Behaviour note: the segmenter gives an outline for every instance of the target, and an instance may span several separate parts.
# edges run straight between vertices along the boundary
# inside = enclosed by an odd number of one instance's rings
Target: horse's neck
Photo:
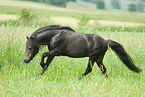
[[[46,45],[50,44],[51,39],[57,34],[59,33],[52,32],[48,32],[50,33],[45,33],[39,36],[38,38],[40,41],[40,45]]]

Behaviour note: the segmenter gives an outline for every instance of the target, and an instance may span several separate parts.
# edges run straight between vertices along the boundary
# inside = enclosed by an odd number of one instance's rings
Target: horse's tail
[[[120,44],[116,42],[111,40],[107,40],[107,42],[111,48],[111,49],[115,51],[118,56],[123,62],[127,67],[133,71],[138,73],[141,72],[141,69],[137,68],[139,67],[136,67],[131,58],[126,52],[121,44]]]

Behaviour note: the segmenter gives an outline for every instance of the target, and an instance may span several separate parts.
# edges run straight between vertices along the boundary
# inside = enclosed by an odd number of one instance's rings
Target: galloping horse
[[[95,61],[101,70],[101,72],[107,76],[106,71],[106,69],[103,63],[103,58],[108,48],[108,44],[111,48],[111,49],[115,51],[118,56],[128,68],[137,73],[141,72],[141,69],[137,68],[133,62],[131,58],[126,52],[121,44],[112,40],[106,40],[101,37],[101,36],[94,34],[90,34],[76,33],[75,30],[71,29],[70,27],[64,26],[54,25],[50,25],[52,26],[48,26],[37,29],[30,37],[27,37],[26,50],[26,52],[23,60],[25,63],[29,63],[38,52],[41,45],[47,45],[48,47],[49,52],[47,52],[43,53],[40,65],[43,68],[40,74],[42,75],[47,69],[51,62],[55,56],[65,56],[72,57],[76,58],[89,57],[88,65],[86,71],[82,74],[80,78],[82,78],[92,71],[92,70],[94,63]],[[44,62],[45,57],[47,57],[47,58],[46,62]]]

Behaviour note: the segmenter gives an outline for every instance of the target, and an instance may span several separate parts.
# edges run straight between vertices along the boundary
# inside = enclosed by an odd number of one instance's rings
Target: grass
[[[145,83],[144,84],[145,76],[144,67],[145,61],[145,46],[145,28],[144,24],[145,20],[145,13],[131,13],[122,11],[110,10],[98,10],[88,11],[69,9],[61,8],[47,5],[43,4],[25,2],[9,0],[0,0],[0,14],[5,16],[6,20],[0,20],[0,84],[0,97],[32,96],[33,96],[68,97],[68,96],[72,97],[76,96],[77,97],[116,97],[144,97]],[[104,63],[106,67],[109,78],[105,78],[101,73],[97,65],[94,65],[93,71],[87,76],[81,80],[77,80],[85,70],[87,65],[88,58],[80,58],[56,57],[51,64],[47,71],[39,78],[35,77],[40,73],[41,69],[39,64],[41,59],[42,54],[47,51],[46,47],[42,48],[30,64],[26,64],[23,62],[23,58],[25,51],[26,40],[25,36],[29,36],[40,26],[48,25],[50,24],[59,24],[69,26],[74,28],[79,33],[89,33],[98,34],[102,36],[106,39],[112,39],[121,43],[132,58],[137,66],[141,68],[144,72],[137,74],[129,70],[118,58],[113,51],[109,49],[106,54],[104,58]],[[38,17],[33,23],[24,25],[24,23],[16,20],[8,20],[7,22],[7,18],[11,15],[17,16],[21,8],[31,8],[32,12],[38,15]],[[83,16],[88,17],[90,21],[83,21],[87,24],[83,26],[78,26],[78,22]],[[124,25],[126,23],[129,25]]]
[[[2,21],[7,20],[16,20],[17,19],[17,15],[9,14],[0,14],[1,19]]]
[[[18,14],[20,9],[25,8],[32,9],[33,11],[34,12],[39,14],[40,16],[42,13],[43,18],[45,15],[56,16],[62,16],[62,17],[66,16],[71,17],[75,17],[79,18],[83,16],[84,15],[91,18],[95,20],[108,20],[127,22],[144,23],[145,21],[144,16],[145,18],[145,14],[143,13],[138,13],[140,12],[135,13],[131,13],[127,11],[111,10],[82,10],[68,9],[54,6],[50,5],[37,3],[33,2],[21,1],[16,1],[10,0],[12,1],[0,1],[0,14]]]
[[[124,96],[134,97],[138,96],[141,97],[145,96],[144,89],[145,91],[145,86],[144,82],[145,78],[144,74],[145,54],[144,55],[145,49],[144,47],[145,43],[144,39],[145,37],[145,33],[135,33],[125,32],[95,31],[94,29],[82,28],[77,29],[76,28],[77,32],[86,33],[93,33],[98,34],[106,38],[109,38],[120,42],[131,56],[136,64],[138,66],[144,71],[139,74],[134,73],[124,66],[123,64],[111,50],[109,49],[104,59],[104,63],[107,69],[108,74],[110,78],[105,78],[101,73],[97,65],[95,65],[92,72],[86,77],[80,81],[78,78],[85,70],[87,65],[88,58],[84,58],[80,59],[79,58],[57,57],[55,58],[48,69],[42,77],[36,79],[36,75],[40,74],[41,69],[40,65],[39,65],[42,53],[48,50],[44,46],[30,64],[26,64],[22,62],[25,51],[25,46],[26,36],[30,35],[36,28],[19,26],[20,27],[5,26],[1,26],[0,29],[1,30],[0,35],[0,63],[0,95],[1,97],[12,96],[10,97],[17,96],[51,96],[55,97],[59,96],[64,97],[68,96],[72,97],[76,96],[83,97],[93,96],[106,97],[113,96],[117,97]]]
[[[74,28],[78,28],[81,26],[89,27],[90,26],[96,26],[97,24],[97,27],[96,27],[98,31],[102,31],[102,29],[107,28],[111,28],[112,31],[120,31],[120,30],[123,26],[127,32],[144,32],[145,26],[145,21],[144,16],[145,18],[145,13],[141,13],[137,12],[135,13],[131,13],[127,11],[113,10],[79,10],[64,8],[62,8],[50,5],[37,3],[35,2],[22,1],[6,0],[7,1],[0,0],[0,16],[1,20],[0,25],[5,25],[9,24],[14,25],[24,25],[26,24],[18,20],[18,16],[19,14],[21,9],[26,8],[31,10],[31,13],[29,14],[33,14],[36,18],[33,21],[29,22],[29,26],[43,26],[47,25],[56,24],[67,26],[70,26]]]

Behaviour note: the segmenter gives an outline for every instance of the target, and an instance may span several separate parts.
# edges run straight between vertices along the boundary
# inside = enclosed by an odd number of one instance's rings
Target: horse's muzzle
[[[30,62],[30,55],[28,58],[27,54],[23,59],[23,62],[28,63]]]
[[[30,62],[30,60],[24,59],[23,58],[23,62],[28,63]]]
[[[31,61],[30,56],[31,58],[31,54],[27,52],[24,57],[23,60],[25,63],[29,63]]]

